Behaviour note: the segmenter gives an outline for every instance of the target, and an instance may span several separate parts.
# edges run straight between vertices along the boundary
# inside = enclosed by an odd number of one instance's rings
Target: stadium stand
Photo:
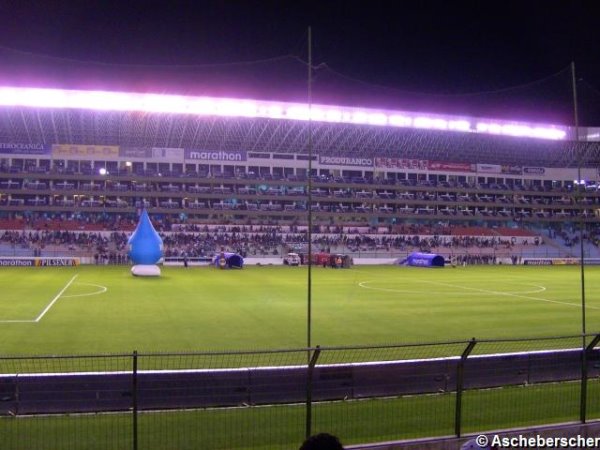
[[[258,226],[289,227],[305,224],[309,207],[317,230],[316,245],[346,252],[385,252],[458,247],[479,254],[485,249],[519,252],[532,243],[540,251],[569,255],[575,224],[584,223],[590,241],[597,243],[597,213],[600,209],[597,165],[600,160],[600,145],[596,142],[574,142],[571,138],[552,140],[478,133],[317,121],[313,122],[312,173],[308,174],[307,121],[167,114],[5,106],[0,108],[0,230],[82,232],[90,233],[131,232],[143,207],[148,211],[160,232],[171,232],[177,223],[181,234],[203,226]],[[291,244],[306,245],[306,240],[283,231],[268,237],[252,232],[214,234],[205,231],[203,236],[164,236],[167,254],[200,254],[225,248],[248,254],[282,254]],[[28,244],[34,248],[45,239],[43,251],[66,251],[51,233]],[[334,226],[369,229],[369,233],[346,233],[345,241],[323,228]],[[105,243],[118,255],[121,239]],[[547,234],[550,228],[563,237],[564,244]],[[576,175],[578,166],[587,182],[578,184]],[[75,238],[65,244],[86,251]]]

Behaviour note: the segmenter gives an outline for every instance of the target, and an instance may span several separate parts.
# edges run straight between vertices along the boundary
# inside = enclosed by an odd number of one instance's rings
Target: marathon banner
[[[545,173],[545,168],[543,167],[524,167],[523,169],[523,173],[525,174],[538,175],[544,175]]]
[[[428,169],[431,170],[442,171],[465,172],[473,172],[473,165],[466,163],[445,162],[441,161],[428,161]]]
[[[503,165],[502,168],[502,173],[505,174],[509,174],[520,175],[523,173],[523,169],[521,166],[511,165]]]
[[[348,166],[373,167],[374,163],[373,158],[355,157],[351,157],[329,156],[321,155],[318,162],[322,165]]]
[[[428,164],[428,160],[415,159],[395,158],[379,157],[375,157],[375,167],[380,168],[387,168],[408,169],[427,170]]]
[[[52,156],[62,158],[78,157],[87,158],[116,159],[119,157],[119,146],[84,145],[60,144],[56,144],[52,146]]]
[[[0,154],[31,155],[42,155],[49,154],[51,149],[51,145],[46,145],[39,143],[35,144],[13,143],[14,142],[6,143],[0,143]]]
[[[246,151],[226,151],[222,150],[216,151],[188,149],[184,149],[184,157],[186,160],[199,161],[213,161],[236,162],[247,161],[247,155]]]
[[[79,258],[14,258],[2,257],[0,260],[0,267],[49,267],[72,266],[77,266],[81,263]]]
[[[498,174],[502,173],[502,167],[501,165],[491,164],[476,164],[476,169],[478,173],[485,173]]]

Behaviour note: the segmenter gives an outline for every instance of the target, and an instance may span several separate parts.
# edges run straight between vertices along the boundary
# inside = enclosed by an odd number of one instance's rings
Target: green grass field
[[[0,302],[0,355],[83,354],[145,352],[173,352],[301,348],[306,346],[307,268],[269,267],[248,267],[241,271],[224,271],[208,268],[163,268],[163,276],[156,279],[133,278],[128,267],[86,267],[68,268],[0,268],[0,282],[4,287]],[[457,340],[575,335],[581,332],[581,280],[579,267],[472,267],[436,270],[383,266],[340,270],[313,268],[313,345],[340,346],[450,341]],[[302,404],[269,406],[145,412],[139,415],[139,449],[295,449],[303,439],[305,410]],[[339,435],[346,444],[453,434],[455,393],[447,392],[440,394],[318,403],[313,406],[313,431],[328,431]],[[464,392],[462,430],[469,432],[578,420],[580,387],[579,382],[535,384]],[[0,431],[4,447],[12,449],[112,449],[132,447],[132,413],[0,417]],[[306,363],[306,352],[256,355],[176,356],[140,358],[140,368],[172,369]],[[6,373],[72,371],[131,370],[131,357],[61,359],[0,359],[0,370]],[[362,351],[323,352],[319,363],[352,360],[425,357],[461,354],[465,344]],[[585,269],[587,328],[589,332],[600,331],[600,267],[589,266]],[[580,345],[580,339],[561,341],[477,344],[475,354],[520,349]],[[588,418],[600,418],[600,385],[595,378],[588,383]]]
[[[212,410],[171,411],[143,413],[139,415],[139,448],[149,450],[227,450],[283,450],[296,449],[303,440],[305,412],[302,405],[279,405],[281,406],[228,408]],[[326,402],[314,406],[313,425],[315,432],[324,431],[333,432],[341,438],[344,444],[353,444],[393,440],[452,435],[454,431],[454,415],[455,393],[344,402]],[[463,399],[463,429],[465,433],[576,421],[579,414],[578,383],[549,384],[467,391]],[[3,448],[18,450],[47,450],[66,449],[77,450],[132,449],[132,418],[131,413],[27,417],[0,417],[0,434],[3,438]],[[600,383],[590,382],[588,417],[594,419],[600,418]]]
[[[271,267],[248,267],[240,271],[222,271],[206,267],[189,269],[164,267],[161,278],[145,279],[131,277],[128,267],[81,266],[74,268],[0,268],[0,282],[3,288],[0,298],[0,354],[11,355],[131,352],[135,349],[145,352],[296,348],[307,345],[307,268]],[[497,266],[433,269],[421,269],[386,266],[362,267],[345,270],[313,268],[312,314],[312,344],[325,346],[423,342],[469,339],[551,336],[581,333],[580,267],[557,267]],[[588,266],[585,273],[587,326],[589,332],[600,331],[600,267]]]

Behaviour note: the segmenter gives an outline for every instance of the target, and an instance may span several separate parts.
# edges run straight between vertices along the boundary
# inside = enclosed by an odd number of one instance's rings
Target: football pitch
[[[163,267],[161,278],[134,278],[126,266],[81,266],[70,268],[0,268],[0,282],[3,287],[0,299],[0,355],[120,353],[135,350],[146,352],[167,352],[301,348],[307,344],[307,269],[275,266],[249,266],[240,271],[198,267],[189,268]],[[581,280],[579,267],[480,266],[437,269],[423,269],[389,266],[360,266],[341,270],[312,267],[312,345],[337,346],[428,342],[455,340],[553,336],[581,333]],[[600,332],[600,267],[588,266],[585,271],[587,331]]]

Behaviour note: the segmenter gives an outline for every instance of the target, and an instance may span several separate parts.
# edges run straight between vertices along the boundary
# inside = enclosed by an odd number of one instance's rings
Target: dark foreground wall
[[[207,370],[151,371],[129,372],[112,372],[45,374],[14,374],[0,375],[0,415],[120,411],[130,410],[135,400],[139,410],[221,407],[245,405],[298,403],[306,400],[307,366],[289,366]],[[394,396],[455,391],[458,357],[369,363],[318,365],[314,368],[312,401],[317,401]],[[469,389],[581,379],[581,349],[473,356],[464,361],[464,388]],[[588,356],[589,377],[600,376],[599,355],[596,350]],[[137,387],[134,393],[134,380]]]

